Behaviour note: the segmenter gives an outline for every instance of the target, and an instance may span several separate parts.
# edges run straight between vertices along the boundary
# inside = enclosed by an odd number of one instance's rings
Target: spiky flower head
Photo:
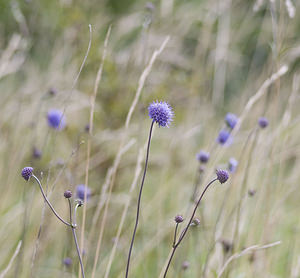
[[[228,166],[228,170],[232,173],[234,173],[235,172],[238,165],[238,161],[234,158],[233,157],[229,159]]]
[[[231,113],[227,113],[225,117],[225,121],[228,127],[232,129],[233,129],[238,121],[238,117],[235,114]]]
[[[72,192],[70,190],[66,190],[64,193],[64,197],[68,199],[72,197]]]
[[[47,115],[48,125],[52,128],[57,130],[61,130],[65,128],[66,124],[66,120],[64,115],[62,111],[56,109],[52,109],[50,110],[49,110]]]
[[[261,128],[266,128],[269,124],[269,120],[268,122],[267,118],[263,117],[260,117],[258,121],[258,123]]]
[[[232,139],[230,135],[230,132],[225,129],[222,129],[219,133],[217,140],[218,143],[222,145],[229,145],[232,141]]]
[[[167,102],[163,102],[161,101],[159,102],[158,101],[151,103],[148,107],[149,117],[161,127],[169,127],[170,124],[173,119],[174,115],[172,108]]]
[[[84,184],[81,184],[76,187],[76,197],[82,201],[84,201],[85,193],[85,188],[87,189],[86,193],[87,199],[88,201],[91,196],[91,191],[89,187],[86,188]]]
[[[216,172],[217,178],[221,184],[225,183],[228,180],[229,176],[228,172],[226,170],[218,169]]]
[[[202,163],[207,163],[210,157],[210,156],[209,152],[208,152],[201,150],[197,155],[197,160]]]
[[[31,167],[25,167],[24,169],[23,167],[21,174],[23,178],[27,181],[29,180],[32,175],[33,171],[33,168]]]
[[[177,224],[182,223],[184,220],[183,216],[179,215],[176,215],[174,219]]]

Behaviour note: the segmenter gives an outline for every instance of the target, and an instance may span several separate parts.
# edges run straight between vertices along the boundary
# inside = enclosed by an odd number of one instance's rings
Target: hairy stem
[[[139,193],[137,207],[136,220],[134,230],[132,237],[129,251],[128,256],[127,264],[126,268],[126,272],[125,277],[127,278],[129,273],[129,269],[131,256],[133,245],[135,238],[137,228],[139,220],[140,208],[141,199],[142,193],[143,188],[146,174],[148,163],[149,154],[150,148],[151,137],[154,123],[154,121],[152,121],[149,134],[147,149],[144,171],[140,188]]]

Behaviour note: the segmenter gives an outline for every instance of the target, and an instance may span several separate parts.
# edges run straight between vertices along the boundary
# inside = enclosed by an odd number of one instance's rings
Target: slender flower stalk
[[[76,212],[78,207],[82,205],[82,203],[77,203],[74,210],[74,221],[72,218],[72,207],[71,203],[70,198],[67,198],[68,200],[69,205],[70,221],[72,224],[72,226],[71,227],[74,240],[75,246],[76,244],[76,249],[80,264],[82,277],[85,278],[83,262],[82,263],[81,253],[79,247],[77,238],[75,229],[76,229],[77,226],[76,221]]]
[[[154,123],[154,119],[151,124],[148,141],[146,158],[145,163],[144,171],[140,188],[138,198],[137,210],[136,215],[136,220],[134,230],[132,237],[129,251],[128,256],[127,264],[126,269],[126,273],[125,277],[127,278],[129,274],[129,269],[131,256],[133,245],[135,238],[137,228],[139,220],[140,209],[140,205],[143,187],[147,169],[150,147],[152,132]]]
[[[175,253],[177,249],[187,233],[188,230],[192,223],[194,219],[195,214],[200,203],[205,193],[208,189],[215,181],[219,180],[220,183],[225,183],[229,177],[227,171],[221,170],[217,170],[216,174],[218,176],[208,183],[200,196],[196,204],[188,223],[181,233],[180,237],[176,243],[173,242],[173,246],[172,247],[173,249],[166,267],[163,277],[165,278],[167,275],[167,273]],[[175,228],[175,233],[177,233],[177,224]]]
[[[151,103],[148,107],[149,116],[152,121],[149,134],[147,148],[145,163],[143,175],[140,187],[138,198],[136,215],[136,219],[133,233],[130,245],[127,262],[126,268],[126,272],[125,277],[128,278],[131,257],[133,246],[138,225],[139,220],[141,200],[143,188],[147,170],[149,155],[151,139],[154,123],[157,123],[161,127],[168,127],[171,122],[174,115],[173,111],[169,104],[165,102],[161,102],[156,101],[156,102]]]

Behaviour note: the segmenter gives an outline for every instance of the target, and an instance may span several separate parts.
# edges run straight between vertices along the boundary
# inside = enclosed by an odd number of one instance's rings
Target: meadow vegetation
[[[144,168],[151,120],[148,114],[148,105],[154,101],[167,101],[175,115],[167,128],[160,124],[154,124],[142,198],[139,222],[133,247],[128,277],[162,278],[171,253],[176,224],[179,239],[205,186],[216,177],[216,169],[228,170],[230,178],[224,183],[215,182],[208,189],[200,203],[189,229],[177,250],[169,267],[167,278],[199,277],[203,278],[218,277],[300,277],[300,221],[299,217],[300,145],[299,87],[300,83],[300,2],[295,0],[200,0],[156,0],[152,2],[133,0],[80,1],[76,0],[0,0],[0,176],[1,180],[0,223],[0,277],[82,277],[71,228],[76,231],[86,277],[125,278],[127,258],[135,221],[138,195]],[[34,177],[23,179],[20,173],[24,167],[32,167],[34,175],[40,180],[47,197],[60,216],[69,224],[69,200],[73,207],[82,199],[84,205],[78,205],[76,227],[58,221],[43,198]]]

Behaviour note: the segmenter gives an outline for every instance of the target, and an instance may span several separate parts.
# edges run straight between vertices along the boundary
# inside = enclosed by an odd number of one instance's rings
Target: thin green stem
[[[176,244],[173,244],[173,249],[170,257],[166,268],[163,277],[165,278],[166,276],[172,260],[174,256],[176,250],[184,238],[192,222],[195,215],[197,209],[205,193],[212,183],[213,183],[218,179],[216,178],[209,182],[203,191],[194,209],[189,221],[185,228],[183,230]]]
[[[146,156],[145,163],[144,171],[140,188],[139,193],[137,206],[136,219],[135,225],[132,237],[129,251],[128,256],[127,262],[126,271],[125,277],[128,278],[130,262],[133,245],[135,238],[137,228],[139,220],[140,208],[141,199],[142,193],[143,188],[146,174],[148,163],[149,153],[150,149],[150,145],[152,133],[154,123],[154,119],[151,124],[148,141],[147,150]]]
[[[83,262],[82,261],[81,255],[79,247],[77,238],[75,229],[76,229],[77,224],[76,223],[76,211],[78,207],[78,204],[76,204],[74,211],[74,224],[72,221],[72,207],[70,199],[68,199],[69,207],[70,221],[72,224],[72,226],[71,227],[74,240],[76,247],[77,253],[79,260],[81,268],[82,277],[85,278]]]

